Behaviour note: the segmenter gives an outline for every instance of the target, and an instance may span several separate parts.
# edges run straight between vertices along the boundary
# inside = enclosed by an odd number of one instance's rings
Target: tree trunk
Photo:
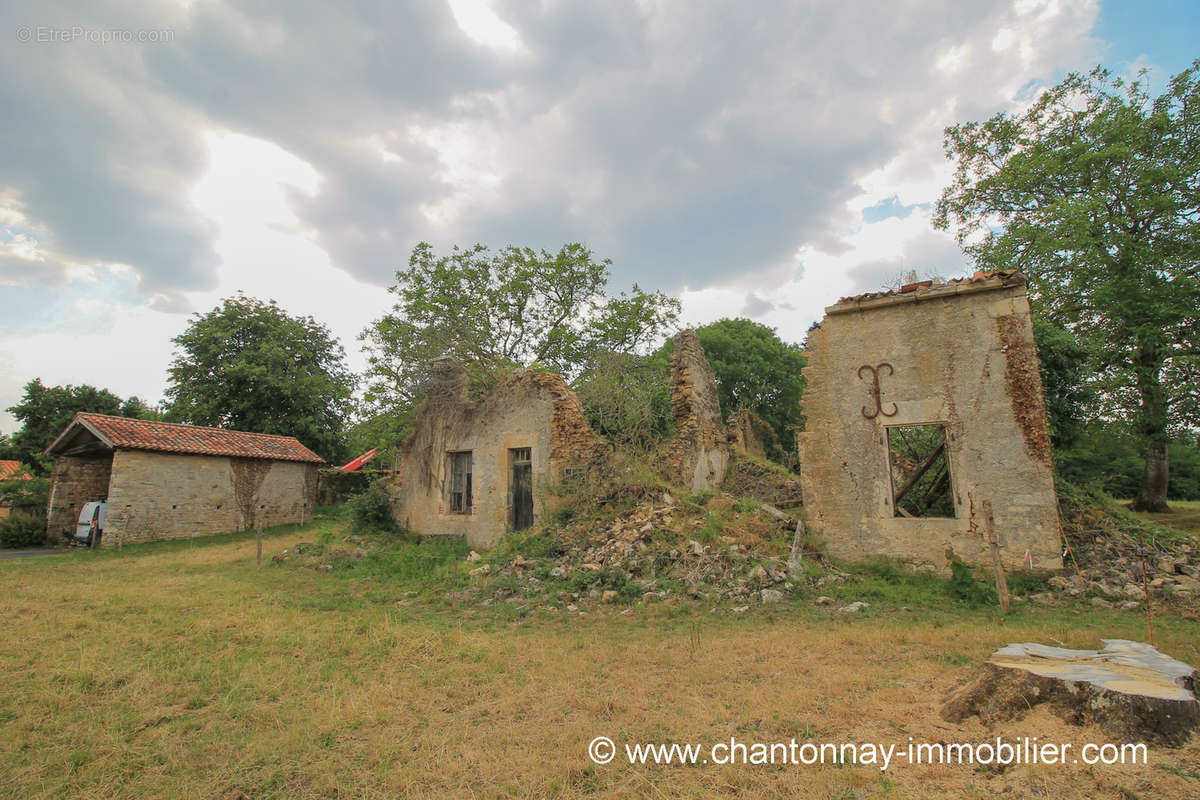
[[[1168,401],[1160,377],[1162,362],[1156,346],[1152,344],[1143,344],[1139,349],[1135,364],[1135,371],[1141,402],[1138,417],[1138,428],[1146,444],[1145,465],[1143,484],[1132,504],[1133,510],[1143,512],[1168,513],[1167,496],[1169,465],[1167,447],[1167,431]]]
[[[1166,441],[1152,439],[1147,445],[1145,456],[1145,469],[1142,487],[1132,503],[1133,510],[1142,512],[1165,513],[1170,511],[1167,502],[1167,492],[1169,476],[1169,461]]]

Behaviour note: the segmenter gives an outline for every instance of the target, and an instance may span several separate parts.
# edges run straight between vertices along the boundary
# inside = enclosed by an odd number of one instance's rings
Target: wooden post
[[[998,539],[995,532],[991,501],[985,500],[980,503],[984,518],[986,535],[991,549],[997,589],[1000,606],[1003,613],[1008,614],[1010,610],[1010,600],[1006,577],[1002,564]]]
[[[256,556],[257,567],[261,568],[262,562],[262,524],[261,515],[258,515],[256,522],[256,530],[257,558]]]
[[[805,528],[802,520],[797,518],[792,546],[788,561],[788,567],[790,573],[796,572],[800,570],[802,563],[802,540],[805,532]],[[790,577],[794,578],[797,576],[791,575]]]

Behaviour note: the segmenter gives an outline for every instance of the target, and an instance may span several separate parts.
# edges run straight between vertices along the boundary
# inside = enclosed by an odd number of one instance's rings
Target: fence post
[[[984,500],[981,505],[985,523],[985,528],[992,555],[998,596],[1001,609],[1004,614],[1008,614],[1010,610],[1010,600],[1007,582],[1001,559],[998,539],[995,532],[991,500]]]

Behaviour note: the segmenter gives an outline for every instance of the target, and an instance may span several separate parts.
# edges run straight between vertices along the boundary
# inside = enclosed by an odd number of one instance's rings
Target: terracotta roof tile
[[[11,480],[20,479],[31,480],[32,476],[21,470],[19,461],[14,460],[0,460],[0,480]]]
[[[839,298],[835,306],[913,294],[919,295],[941,293],[958,286],[964,286],[997,280],[1002,283],[1013,281],[1024,282],[1024,277],[1018,270],[990,272],[977,271],[969,278],[953,279],[936,283],[932,279],[904,285],[898,290],[886,290]]]
[[[255,433],[156,421],[149,421],[80,411],[67,429],[81,423],[102,435],[114,448],[190,454],[240,457],[318,463],[325,463],[323,459],[292,437]]]

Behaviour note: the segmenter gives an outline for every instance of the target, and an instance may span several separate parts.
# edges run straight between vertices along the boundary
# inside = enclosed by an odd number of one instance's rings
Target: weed
[[[949,591],[952,596],[970,605],[986,605],[996,603],[995,589],[989,584],[977,579],[973,568],[955,557],[951,562],[951,577],[949,583]]]

